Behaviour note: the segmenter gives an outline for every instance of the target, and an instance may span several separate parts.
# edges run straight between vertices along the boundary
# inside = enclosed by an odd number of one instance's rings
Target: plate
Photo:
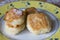
[[[45,34],[35,35],[31,33],[26,29],[17,35],[12,35],[12,36],[6,33],[4,29],[5,27],[4,23],[5,25],[5,23],[2,17],[1,23],[3,24],[0,25],[1,27],[1,32],[6,36],[12,39],[17,39],[18,40],[22,39],[23,40],[27,40],[28,39],[29,40],[34,39],[32,40],[39,39],[45,39],[53,35],[54,34],[55,34],[59,27],[59,23],[57,18],[51,13],[45,10],[43,10],[38,8],[36,9],[40,12],[42,12],[47,15],[50,19],[52,24],[53,24],[52,27],[52,28],[51,32]],[[24,8],[19,9],[22,10],[24,10]]]
[[[45,14],[47,14],[51,19],[54,27],[52,31],[46,34],[42,34],[42,35],[35,35],[31,33],[28,30],[25,30],[20,33],[19,35],[16,35],[16,36],[11,35],[13,36],[7,34],[3,30],[0,31],[3,33],[3,35],[5,35],[7,38],[10,38],[10,39],[17,39],[20,40],[21,39],[21,40],[35,40],[35,39],[45,39],[45,38],[51,37],[52,35],[56,33],[59,27],[59,22],[58,22],[58,19],[60,20],[60,8],[56,6],[53,5],[48,3],[45,3],[45,2],[41,2],[40,1],[38,2],[38,1],[34,1],[34,3],[33,3],[33,1],[19,1],[19,2],[13,2],[13,3],[10,3],[0,7],[0,17],[2,17],[5,14],[5,12],[12,8],[12,7],[14,7],[19,9],[24,9],[29,7],[34,7],[38,9],[38,11],[44,12]],[[4,24],[3,18],[1,19],[1,22],[2,24],[0,24],[1,27],[2,27],[1,29],[3,29],[4,25],[1,25]],[[36,4],[34,5],[34,4]],[[21,5],[19,6],[19,5]],[[59,18],[57,19],[57,18]]]

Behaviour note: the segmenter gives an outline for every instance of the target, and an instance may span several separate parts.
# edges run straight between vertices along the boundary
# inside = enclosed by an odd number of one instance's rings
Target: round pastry
[[[6,13],[4,18],[5,22],[5,28],[6,32],[10,34],[14,34],[14,35],[18,33],[23,30],[24,30],[25,26],[25,12],[17,9],[15,8],[10,9],[7,13]],[[22,24],[23,24],[23,25],[22,26]]]
[[[44,14],[42,13],[36,13],[34,14],[29,14],[27,17],[27,26],[28,30],[34,34],[41,34],[46,33],[51,31],[51,27],[49,18]]]

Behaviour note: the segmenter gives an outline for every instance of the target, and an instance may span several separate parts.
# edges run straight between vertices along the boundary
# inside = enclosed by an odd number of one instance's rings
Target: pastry
[[[5,29],[8,34],[13,34],[14,35],[22,31],[23,29],[24,31],[25,25],[25,12],[15,8],[10,9],[8,12],[7,11],[4,18],[5,24]]]
[[[34,34],[41,34],[46,33],[51,31],[51,27],[49,18],[44,14],[42,13],[37,13],[33,14],[29,14],[27,17],[27,29]]]

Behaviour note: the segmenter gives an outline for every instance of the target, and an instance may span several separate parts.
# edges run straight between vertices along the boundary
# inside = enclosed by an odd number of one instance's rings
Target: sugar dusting
[[[22,15],[22,11],[21,10],[13,9],[13,13],[14,12],[18,15]]]
[[[18,9],[13,9],[13,12],[16,12],[17,10]]]

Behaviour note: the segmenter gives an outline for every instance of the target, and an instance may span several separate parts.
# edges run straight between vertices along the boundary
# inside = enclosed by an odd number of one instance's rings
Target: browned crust
[[[25,15],[25,13],[26,12],[22,11],[22,15],[16,15],[14,11],[13,13],[13,9],[16,9],[14,8],[11,9],[7,12],[6,13],[4,19],[6,21],[10,21],[10,22],[14,20],[18,19]]]
[[[38,12],[36,8],[32,7],[25,9],[25,11],[27,14],[28,16],[28,14],[37,13]]]
[[[49,27],[49,21],[46,15],[42,13],[38,14],[40,13],[35,13],[37,14],[32,14],[28,15],[27,20],[27,21],[34,30],[38,30],[44,28],[42,29],[47,28]],[[35,19],[36,18],[38,19]],[[47,19],[46,20],[46,18],[47,18]]]

